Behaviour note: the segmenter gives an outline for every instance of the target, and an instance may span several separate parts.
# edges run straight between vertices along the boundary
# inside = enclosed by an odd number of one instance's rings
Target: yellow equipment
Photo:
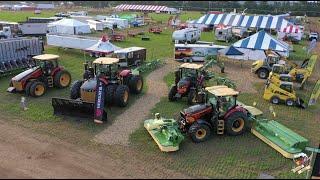
[[[279,86],[273,83],[267,82],[267,84],[266,84],[263,97],[264,99],[269,101],[274,104],[280,104],[278,103],[283,102],[288,106],[293,106],[295,105],[299,107],[304,108],[306,107],[303,100],[296,96],[296,93],[293,88],[293,84],[292,82],[288,82],[280,81]]]
[[[251,68],[251,72],[252,72],[258,75],[259,78],[263,79],[267,79],[271,70],[273,65],[278,63],[280,60],[280,56],[276,54],[271,51],[266,51],[266,56],[267,56],[265,60],[258,60],[253,63]]]

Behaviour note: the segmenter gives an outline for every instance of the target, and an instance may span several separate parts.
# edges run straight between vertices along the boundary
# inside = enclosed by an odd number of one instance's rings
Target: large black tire
[[[29,83],[28,81],[25,87],[25,92],[26,96],[31,96],[30,92],[30,88],[33,82],[34,81],[30,81]]]
[[[209,126],[205,124],[199,124],[195,122],[195,123],[192,124],[189,129],[188,132],[193,142],[198,143],[206,141],[210,137],[211,133],[211,130]]]
[[[45,84],[43,82],[37,81],[33,81],[30,87],[30,95],[33,97],[39,97],[45,94],[47,88]]]
[[[114,98],[115,92],[117,88],[117,85],[113,84],[109,84],[111,85],[107,85],[106,90],[105,99],[105,103],[106,105],[110,105],[114,103]]]
[[[129,86],[130,92],[136,94],[140,94],[142,92],[143,86],[143,80],[141,76],[132,76],[129,81]]]
[[[116,90],[115,95],[115,103],[120,107],[124,107],[128,104],[129,94],[129,90],[128,86],[123,85],[119,85]]]
[[[192,105],[196,104],[197,100],[197,94],[195,90],[193,89],[191,89],[188,94],[188,98],[187,99],[188,105]]]
[[[77,80],[73,82],[71,87],[70,96],[71,99],[77,99],[81,97],[80,91],[81,85],[82,87],[83,81],[81,80]]]
[[[234,136],[240,135],[245,132],[246,128],[247,130],[248,124],[247,126],[248,119],[247,115],[246,115],[242,112],[236,112],[232,114],[226,119],[226,131],[229,135]]]
[[[65,70],[63,70],[58,72],[57,72],[55,76],[54,77],[54,86],[55,86],[59,88],[65,88],[69,86],[71,82],[71,76],[69,72]]]
[[[270,102],[271,100],[271,103],[275,104],[279,104],[280,103],[280,99],[276,96],[272,96],[274,97],[271,97]]]
[[[177,100],[177,96],[176,98],[175,96],[177,92],[177,87],[176,86],[172,86],[170,90],[168,95],[169,101],[176,101]]]
[[[258,70],[257,73],[259,78],[262,79],[267,79],[269,75],[269,71],[267,69],[263,68],[262,68]]]

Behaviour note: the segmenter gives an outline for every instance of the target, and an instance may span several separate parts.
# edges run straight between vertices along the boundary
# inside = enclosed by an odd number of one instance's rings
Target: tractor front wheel
[[[120,107],[124,107],[128,104],[129,94],[129,88],[127,86],[123,85],[119,85],[116,90],[115,95],[115,100],[116,104]]]
[[[132,76],[129,81],[129,88],[132,93],[136,94],[140,94],[142,92],[143,86],[143,80],[141,76]]]
[[[226,131],[229,135],[236,136],[242,134],[246,130],[247,124],[247,117],[244,113],[240,112],[235,112],[227,118],[226,123]]]
[[[44,95],[46,91],[46,87],[44,83],[39,81],[33,81],[33,82],[30,87],[30,95],[33,97],[39,97],[43,95],[43,93]]]
[[[74,82],[73,83],[71,88],[70,97],[71,99],[75,99],[80,98],[81,94],[80,96],[80,89],[83,83],[83,82],[82,80],[78,80]]]
[[[31,81],[27,83],[25,87],[25,92],[26,96],[31,96],[30,92],[30,88],[33,82],[34,81]]]
[[[57,73],[54,77],[54,85],[59,88],[64,88],[69,86],[71,82],[71,76],[69,72],[64,70],[58,72]]]
[[[198,143],[203,142],[207,140],[208,140],[209,137],[211,133],[211,131],[210,127],[204,124],[201,124],[195,123],[191,125],[189,129],[189,134],[191,137],[192,141]]]
[[[172,86],[170,90],[168,95],[169,101],[176,101],[177,99],[177,97],[175,96],[177,92],[177,87],[176,86]]]
[[[110,105],[113,104],[114,100],[112,99],[114,99],[114,95],[117,88],[117,85],[113,84],[109,84],[111,85],[107,85],[106,90],[105,99],[105,103],[106,105]]]
[[[259,78],[262,79],[267,79],[269,75],[269,71],[267,69],[263,68],[261,70],[260,68],[257,72]]]

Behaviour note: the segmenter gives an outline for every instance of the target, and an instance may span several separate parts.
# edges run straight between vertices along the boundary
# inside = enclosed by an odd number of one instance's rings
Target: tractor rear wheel
[[[197,101],[197,95],[196,91],[192,89],[192,90],[189,91],[188,96],[188,100],[187,101],[189,105],[194,105]]]
[[[31,81],[27,83],[25,87],[25,93],[27,96],[31,96],[30,92],[30,88],[32,84],[33,81]]]
[[[279,104],[280,100],[277,96],[273,96],[271,99],[271,103],[275,104]]]
[[[170,90],[168,95],[169,101],[176,101],[177,100],[177,96],[176,98],[175,96],[177,92],[177,87],[176,86],[172,86]]]
[[[132,93],[136,94],[140,94],[143,88],[143,80],[141,76],[132,76],[129,81],[129,88]]]
[[[116,104],[120,107],[124,107],[128,104],[129,94],[129,90],[128,86],[123,85],[119,85],[116,90],[115,95],[115,100]]]
[[[262,68],[258,70],[257,73],[259,78],[262,79],[267,79],[269,75],[269,71],[267,69],[263,68]]]
[[[54,77],[54,85],[59,88],[64,88],[69,86],[71,82],[71,76],[69,72],[65,70],[64,70],[57,72],[57,73]]]
[[[43,93],[44,95],[46,91],[46,87],[44,83],[39,81],[33,81],[30,87],[30,95],[33,97],[39,97],[43,95]]]
[[[247,124],[247,117],[244,113],[240,112],[236,112],[232,114],[226,119],[226,132],[230,135],[234,136],[242,134],[246,130]]]
[[[211,133],[211,131],[210,127],[204,124],[193,123],[190,127],[188,132],[191,137],[192,141],[198,143],[206,141],[209,137]]]
[[[113,84],[109,84],[111,85],[107,85],[106,90],[105,99],[105,103],[106,105],[110,105],[113,104],[114,100],[114,95],[117,88],[117,85]]]
[[[83,81],[81,80],[78,80],[74,81],[71,87],[70,98],[72,99],[76,99],[81,97],[80,91],[81,85],[82,87]]]

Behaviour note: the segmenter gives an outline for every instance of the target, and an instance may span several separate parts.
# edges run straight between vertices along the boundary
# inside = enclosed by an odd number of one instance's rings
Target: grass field
[[[194,144],[188,138],[182,143],[179,151],[172,153],[161,153],[156,144],[141,124],[140,128],[132,134],[130,138],[134,153],[143,161],[153,161],[157,164],[197,177],[222,178],[256,178],[261,173],[266,173],[279,178],[303,178],[305,174],[299,175],[291,173],[292,161],[285,158],[248,132],[240,137],[214,136],[208,141],[200,144]],[[72,143],[83,145],[92,145],[91,139],[98,133],[112,124],[112,119],[127,109],[114,107],[108,109],[110,121],[102,125],[96,125],[91,121],[75,118],[54,116],[51,104],[51,97],[69,97],[69,88],[60,90],[51,89],[42,97],[33,99],[27,97],[28,111],[20,111],[19,105],[21,94],[10,94],[6,92],[10,77],[0,78],[0,100],[0,112],[12,118],[12,122],[41,133],[49,134]],[[319,142],[319,125],[319,105],[304,110],[280,105],[273,107],[277,113],[276,120],[310,140],[312,146]],[[171,40],[172,29],[164,29],[163,33],[159,35],[146,33],[152,39],[148,41],[142,41],[139,36],[134,38],[129,38],[124,42],[113,43],[120,47],[141,46],[147,48],[147,60],[158,58],[162,59],[173,58],[173,44]],[[84,54],[78,50],[65,50],[54,47],[46,47],[45,52],[60,55],[62,65],[71,72],[73,80],[80,79],[83,71]],[[167,97],[163,97],[150,113],[150,117],[153,117],[152,113],[160,112],[165,117],[176,117],[181,109],[187,106],[185,100],[174,103],[168,101]],[[267,108],[270,104],[262,99],[263,83],[253,84],[259,93],[251,93],[242,92],[238,100],[250,105],[257,101],[257,108],[262,109],[266,117],[272,118]],[[23,21],[28,16],[34,16],[32,12],[16,12],[15,16],[8,12],[0,11],[0,20],[15,21]],[[126,148],[114,147],[106,147],[105,150],[117,156],[125,156]],[[298,59],[304,56],[303,46],[308,42],[303,42],[299,45],[294,45],[295,52],[291,55]],[[213,41],[220,44],[227,45],[216,41],[212,32],[204,32],[200,39],[204,41]],[[166,22],[170,15],[152,13],[148,15],[159,21]],[[182,20],[192,19],[202,16],[198,11],[181,15]],[[307,92],[298,91],[299,95],[306,99],[311,91],[312,84],[310,82],[306,88]],[[173,81],[173,73],[169,73],[163,80],[170,86]],[[42,11],[41,17],[51,17],[55,13]],[[130,105],[139,97],[130,98]],[[98,37],[106,32],[91,34]],[[86,59],[93,59],[87,56]]]

